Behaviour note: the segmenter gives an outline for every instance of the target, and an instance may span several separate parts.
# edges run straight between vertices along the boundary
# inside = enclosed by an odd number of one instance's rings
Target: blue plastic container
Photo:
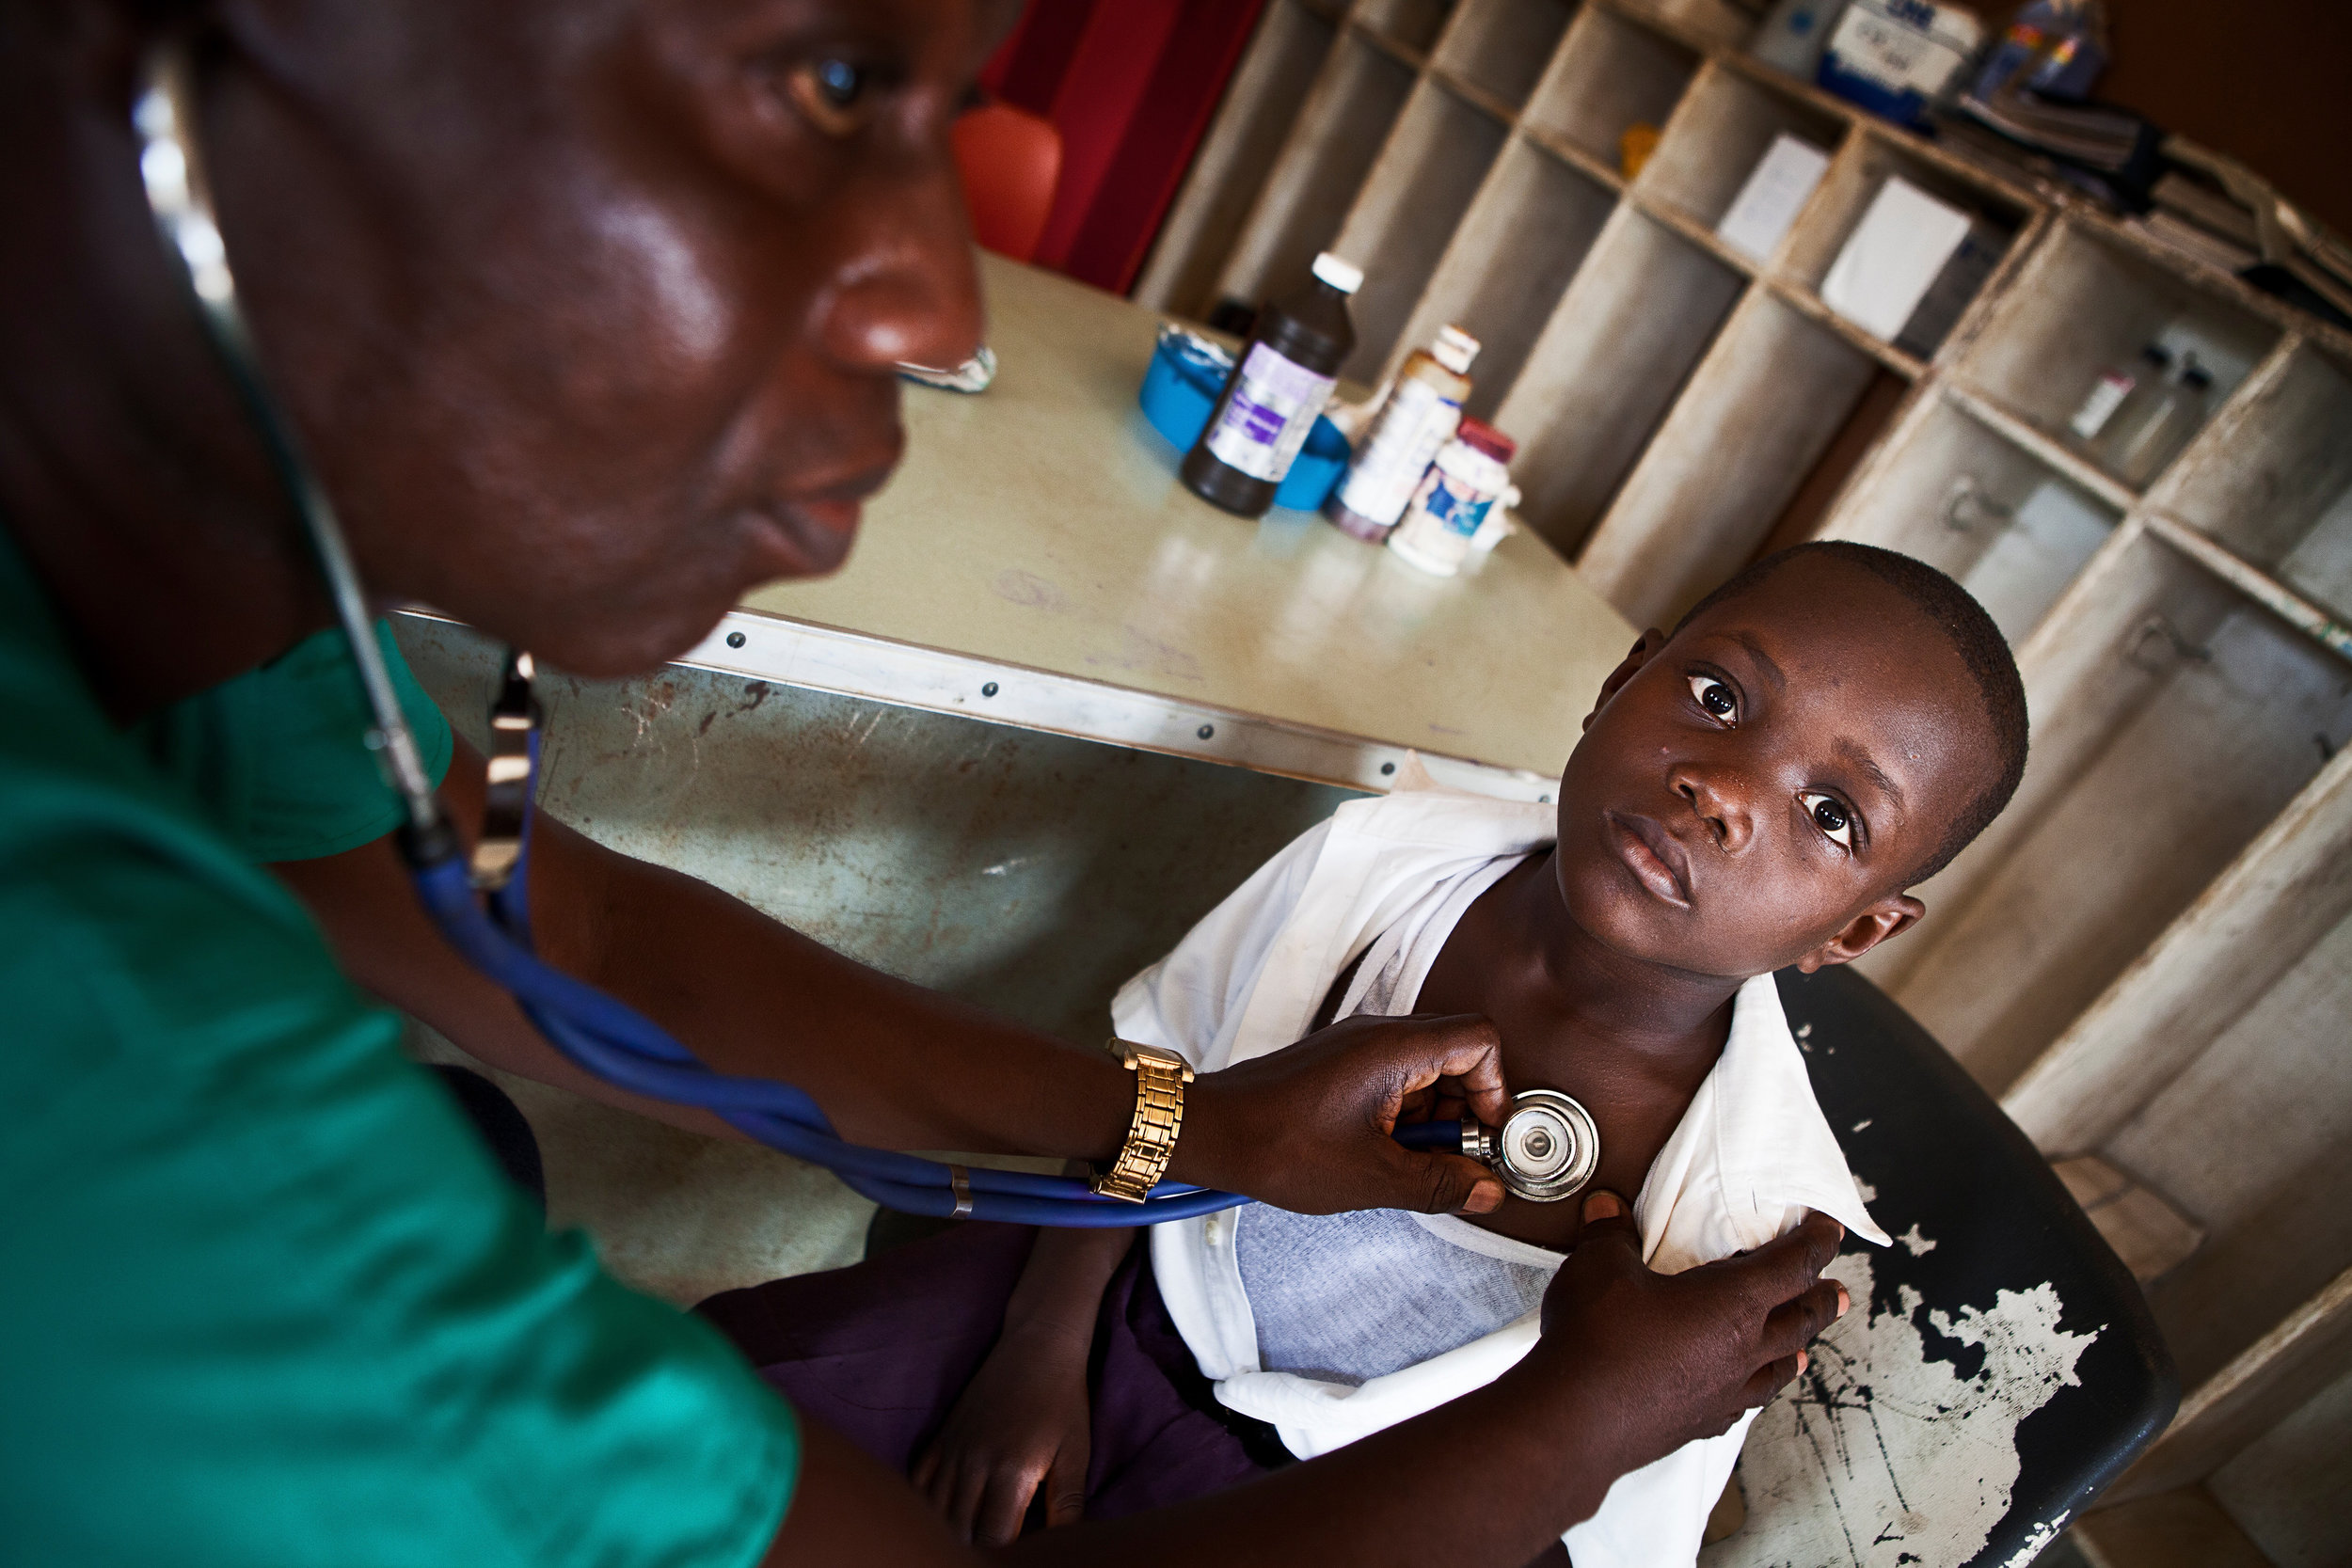
[[[1188,451],[1199,440],[1232,365],[1230,357],[1189,333],[1164,328],[1141,386],[1138,402],[1151,425],[1182,451]],[[1344,437],[1327,418],[1318,418],[1306,444],[1273,498],[1275,506],[1308,511],[1319,510],[1339,483],[1352,453]]]

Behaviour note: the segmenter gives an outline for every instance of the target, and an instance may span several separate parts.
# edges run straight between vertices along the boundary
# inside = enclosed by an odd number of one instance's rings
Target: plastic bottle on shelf
[[[1419,482],[1443,444],[1454,435],[1473,384],[1466,372],[1481,346],[1475,339],[1452,325],[1442,327],[1431,348],[1413,350],[1401,368],[1388,396],[1367,430],[1344,479],[1325,507],[1325,516],[1344,532],[1375,544],[1385,539],[1402,515]]]
[[[2145,344],[2133,365],[2110,368],[2103,372],[2067,424],[2079,445],[2091,446],[2123,409],[2136,390],[2141,390],[2143,404],[2150,398],[2170,366],[2171,355],[2157,342]]]
[[[1809,83],[1813,79],[1831,30],[1843,13],[1848,0],[1779,0],[1756,30],[1748,48],[1754,57]]]
[[[1398,528],[1389,536],[1388,547],[1408,564],[1439,576],[1455,576],[1490,510],[1510,487],[1507,466],[1516,453],[1516,442],[1479,420],[1464,418],[1456,435],[1444,445],[1420,483]]]
[[[1248,518],[1263,516],[1330,397],[1338,371],[1356,345],[1346,302],[1363,281],[1361,269],[1327,252],[1316,256],[1308,287],[1263,307],[1199,440],[1184,458],[1179,473],[1189,489],[1215,505]]]
[[[2180,355],[2174,373],[2163,379],[2143,404],[2129,400],[2109,422],[2095,453],[2106,468],[2134,488],[2144,486],[2186,445],[2205,417],[2211,375],[2189,352]]]

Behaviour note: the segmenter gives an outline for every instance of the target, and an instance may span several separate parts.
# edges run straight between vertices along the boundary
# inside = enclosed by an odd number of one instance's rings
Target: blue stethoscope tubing
[[[464,858],[453,852],[412,863],[411,878],[425,910],[444,937],[471,965],[510,993],[554,1049],[582,1069],[629,1093],[711,1111],[755,1140],[833,1171],[854,1190],[882,1206],[912,1213],[1068,1227],[1112,1227],[1194,1217],[1247,1202],[1241,1196],[1163,1181],[1142,1204],[1102,1196],[1075,1179],[948,1164],[842,1141],[811,1096],[786,1082],[717,1073],[664,1030],[618,1000],[537,958],[531,948],[527,897],[532,807],[526,804],[521,851],[507,884],[485,897],[476,891]],[[531,739],[532,773],[536,775],[536,735]]]
[[[843,1141],[811,1096],[785,1082],[716,1073],[664,1030],[621,1002],[538,959],[530,941],[526,875],[539,736],[530,735],[518,853],[509,877],[484,895],[452,830],[375,641],[372,611],[328,495],[280,402],[270,388],[241,309],[195,132],[191,69],[184,45],[165,44],[145,59],[133,114],[142,184],[158,233],[311,542],[355,662],[373,726],[366,740],[407,814],[400,841],[422,906],[444,937],[474,968],[510,993],[554,1049],[582,1069],[630,1093],[713,1112],[755,1140],[828,1169],[876,1203],[907,1212],[1071,1227],[1112,1227],[1187,1218],[1246,1203],[1242,1196],[1163,1181],[1140,1203],[1102,1196],[1077,1179],[951,1165]]]

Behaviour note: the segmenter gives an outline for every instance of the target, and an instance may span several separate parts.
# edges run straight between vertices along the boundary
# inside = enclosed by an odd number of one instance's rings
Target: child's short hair
[[[1906,880],[1915,885],[1935,875],[1987,827],[2008,804],[2021,781],[2028,750],[2028,720],[2025,689],[2006,639],[1983,608],[1957,581],[1926,562],[1892,550],[1846,541],[1820,541],[1797,546],[1756,561],[1704,597],[1677,624],[1675,634],[1706,610],[1753,590],[1784,565],[1813,555],[1859,566],[1894,587],[1939,629],[1963,660],[1981,697],[1998,769],[1996,778],[1966,805],[1933,853]]]

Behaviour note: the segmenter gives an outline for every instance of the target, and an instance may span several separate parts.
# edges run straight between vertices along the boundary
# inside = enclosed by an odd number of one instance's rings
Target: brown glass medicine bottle
[[[1225,510],[1248,518],[1263,516],[1328,401],[1339,369],[1356,346],[1346,300],[1361,283],[1361,270],[1328,253],[1317,256],[1308,286],[1263,308],[1200,437],[1183,462],[1180,477],[1194,493]]]

